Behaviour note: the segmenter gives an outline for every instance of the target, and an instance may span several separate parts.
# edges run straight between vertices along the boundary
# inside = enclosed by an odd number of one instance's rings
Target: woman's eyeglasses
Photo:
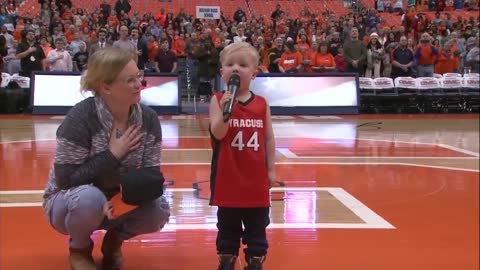
[[[144,79],[144,75],[143,72],[139,72],[136,76],[130,76],[126,78],[123,80],[122,81],[130,86],[134,86],[136,83],[140,83],[141,84]]]

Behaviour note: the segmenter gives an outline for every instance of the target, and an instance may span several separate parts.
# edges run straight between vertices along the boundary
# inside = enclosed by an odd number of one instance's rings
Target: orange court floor
[[[272,189],[271,224],[268,229],[269,251],[264,269],[273,270],[479,270],[479,114],[442,115],[368,115],[346,116],[273,116],[273,124],[276,137],[276,163],[277,179],[286,185]],[[168,182],[165,195],[171,204],[172,215],[168,224],[162,231],[133,238],[124,244],[124,270],[214,270],[218,264],[215,249],[216,227],[216,209],[208,205],[208,186],[211,153],[208,129],[208,117],[180,115],[176,116],[160,116],[163,134],[162,170]],[[49,226],[40,206],[42,193],[55,151],[55,132],[64,117],[50,116],[4,115],[0,117],[0,270],[54,270],[69,269],[68,260],[67,236],[59,234]],[[97,231],[91,236],[95,243],[101,243],[104,231]],[[94,256],[98,262],[102,260],[99,245],[95,245]],[[241,269],[245,264],[242,256],[236,269]]]

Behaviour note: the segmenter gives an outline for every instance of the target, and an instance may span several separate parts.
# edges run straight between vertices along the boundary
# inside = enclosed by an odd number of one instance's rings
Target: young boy
[[[250,81],[256,77],[259,60],[259,54],[251,45],[245,42],[238,42],[225,47],[220,54],[221,72],[223,80],[227,83],[233,73],[237,73],[240,78],[240,84],[230,118],[226,123],[223,119],[223,108],[234,96],[229,92],[218,92],[212,97],[210,105],[210,131],[212,139],[213,153],[211,169],[211,195],[210,204],[218,207],[217,215],[218,221],[217,225],[218,231],[216,244],[220,262],[217,270],[233,270],[239,253],[240,239],[247,246],[244,251],[247,264],[245,270],[261,270],[268,247],[266,228],[270,224],[269,214],[270,200],[269,189],[275,178],[274,164],[275,154],[275,144],[269,106],[263,97],[254,94],[249,89]]]

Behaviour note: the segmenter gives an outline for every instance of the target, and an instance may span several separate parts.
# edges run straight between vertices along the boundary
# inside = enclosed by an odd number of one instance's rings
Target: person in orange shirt
[[[148,56],[149,62],[153,62],[158,53],[160,49],[160,45],[158,41],[157,37],[153,36],[154,35],[147,34],[147,36],[148,44],[147,42]]]
[[[427,33],[423,33],[421,37],[420,42],[414,54],[416,60],[417,66],[417,77],[433,77],[435,59],[438,55],[438,50],[431,44],[432,40],[431,36]]]
[[[312,69],[317,72],[330,72],[336,69],[336,63],[334,57],[329,53],[328,52],[328,44],[325,42],[323,42],[319,44],[318,50],[314,58],[313,57]]]
[[[306,35],[302,35],[301,40],[301,42],[297,44],[297,47],[303,58],[303,71],[306,72],[312,72],[312,60],[315,56],[316,52],[315,50],[310,49],[310,47],[306,41]]]
[[[459,66],[459,62],[458,58],[453,55],[451,42],[443,48],[438,55],[435,60],[434,68],[434,72],[437,74],[453,73],[457,71]]]
[[[300,52],[297,51],[293,42],[286,42],[286,46],[285,47],[286,51],[282,54],[279,62],[278,63],[279,69],[281,73],[296,73],[301,69],[303,62],[303,58]]]
[[[304,56],[304,71],[307,72],[313,72],[312,66],[313,64],[313,59],[316,57],[318,49],[318,42],[316,41],[312,41],[311,43],[311,47],[307,50],[303,56]]]
[[[43,50],[45,55],[48,55],[49,52],[53,50],[54,49],[50,46],[52,45],[48,43],[46,37],[42,37],[40,40],[40,45],[42,49]],[[42,63],[44,67],[44,70],[48,70],[49,68],[49,64],[46,58],[42,60]]]
[[[299,38],[300,38],[299,42],[297,44],[297,48],[301,51],[307,51],[311,48],[310,47],[307,40],[307,36],[305,34],[301,34]]]
[[[173,46],[173,50],[177,56],[177,57],[186,56],[185,51],[185,46],[186,44],[185,39],[185,35],[182,33],[180,33],[175,39]]]

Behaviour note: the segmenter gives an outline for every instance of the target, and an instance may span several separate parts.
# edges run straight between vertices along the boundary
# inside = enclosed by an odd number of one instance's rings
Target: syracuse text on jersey
[[[229,122],[230,127],[242,128],[246,127],[247,128],[263,128],[263,120],[261,119],[230,119]]]

